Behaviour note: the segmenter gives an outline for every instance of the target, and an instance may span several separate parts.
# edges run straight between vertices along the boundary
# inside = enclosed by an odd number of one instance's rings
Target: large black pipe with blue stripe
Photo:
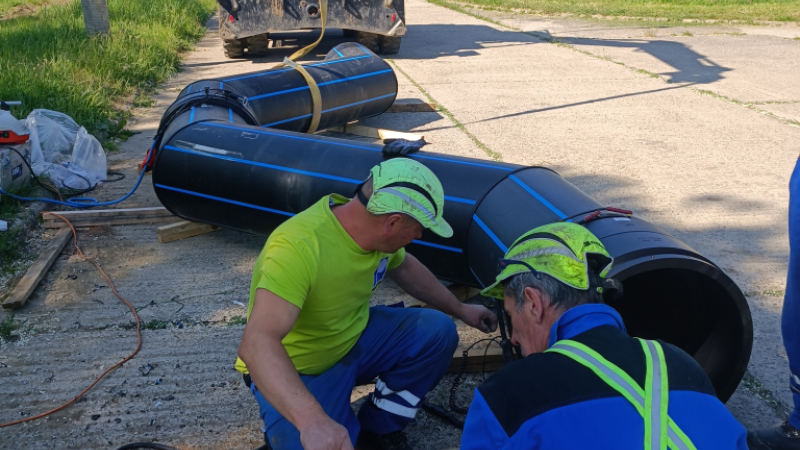
[[[239,124],[220,120],[184,125],[174,130],[157,154],[153,176],[156,193],[168,210],[187,219],[265,235],[279,224],[331,192],[350,196],[372,167],[382,160],[380,145]],[[629,332],[635,336],[661,339],[679,346],[694,356],[709,375],[720,398],[727,401],[744,375],[752,345],[752,320],[744,294],[718,266],[665,231],[641,219],[605,211],[584,225],[599,237],[615,260],[611,275],[624,283],[624,295],[611,303],[622,315]],[[427,166],[442,180],[446,202],[443,214],[454,230],[453,238],[445,239],[427,231],[407,248],[442,279],[477,287],[488,285],[495,278],[498,260],[519,235],[537,226],[559,220],[580,220],[604,207],[548,168],[524,166],[423,152],[412,156]]]
[[[211,120],[219,120],[234,124],[245,124],[303,132],[307,132],[312,120],[313,102],[308,83],[298,71],[288,66],[221,79],[209,79],[194,82],[182,90],[162,118],[154,145],[157,149],[164,138],[168,139],[171,132],[186,125]],[[319,129],[382,113],[392,105],[397,94],[397,80],[393,71],[386,62],[360,44],[349,42],[334,47],[323,61],[303,65],[320,90],[321,105]]]

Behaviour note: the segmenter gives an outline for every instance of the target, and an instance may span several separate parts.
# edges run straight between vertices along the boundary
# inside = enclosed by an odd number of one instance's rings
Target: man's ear
[[[394,231],[402,227],[404,218],[402,214],[396,213],[392,213],[387,215],[383,222],[384,232],[389,233]]]
[[[523,305],[523,313],[530,315],[531,319],[533,319],[534,323],[541,323],[544,321],[545,313],[545,309],[547,303],[542,294],[541,291],[529,286],[524,289],[525,301]]]

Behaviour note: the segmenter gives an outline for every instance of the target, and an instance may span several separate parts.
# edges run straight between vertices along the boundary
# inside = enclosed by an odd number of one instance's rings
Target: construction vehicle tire
[[[262,56],[267,54],[269,42],[269,34],[267,33],[258,35],[247,38],[247,50],[248,56]]]
[[[388,36],[378,35],[378,43],[379,49],[381,54],[390,55],[396,54],[399,52],[401,44],[401,37],[395,36]]]
[[[378,35],[374,33],[363,32],[361,31],[356,31],[356,42],[362,45],[371,51],[375,53],[379,53],[378,39]]]
[[[223,40],[223,45],[224,53],[227,58],[240,58],[244,56],[244,49],[243,40],[237,39],[232,39],[228,40]]]

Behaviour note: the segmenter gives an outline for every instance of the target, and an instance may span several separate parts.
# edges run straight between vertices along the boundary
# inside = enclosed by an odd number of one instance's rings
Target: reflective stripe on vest
[[[645,385],[646,389],[642,389],[628,374],[587,346],[573,340],[561,340],[545,351],[563,354],[590,369],[605,382],[628,400],[644,419],[644,449],[649,450],[697,450],[693,443],[668,415],[668,403],[669,397],[667,369],[663,350],[658,342],[640,339],[647,361]]]

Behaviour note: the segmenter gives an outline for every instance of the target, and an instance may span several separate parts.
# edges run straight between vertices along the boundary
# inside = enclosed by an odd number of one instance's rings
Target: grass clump
[[[10,337],[12,332],[19,327],[18,323],[14,321],[14,314],[9,314],[0,324],[0,338],[6,339]]]
[[[123,106],[139,92],[147,93],[179,69],[179,54],[187,49],[206,32],[204,23],[217,4],[212,0],[107,0],[111,27],[109,37],[87,36],[84,26],[81,1],[74,0],[46,5],[29,15],[12,16],[0,21],[0,100],[22,100],[23,106],[12,107],[12,112],[17,118],[25,117],[32,109],[41,108],[55,110],[69,115],[102,141],[119,136],[126,113]],[[15,0],[0,0],[0,8],[6,9],[14,4]],[[134,100],[139,104],[147,104],[141,95]]]
[[[616,18],[654,19],[665,22],[681,22],[685,20],[704,21],[738,21],[748,23],[763,21],[793,22],[800,21],[800,3],[796,0],[605,0],[601,1],[595,0],[458,0],[465,3],[492,9],[506,10],[517,9],[547,15],[569,14],[574,16]],[[431,0],[435,3],[448,7],[449,0]]]

